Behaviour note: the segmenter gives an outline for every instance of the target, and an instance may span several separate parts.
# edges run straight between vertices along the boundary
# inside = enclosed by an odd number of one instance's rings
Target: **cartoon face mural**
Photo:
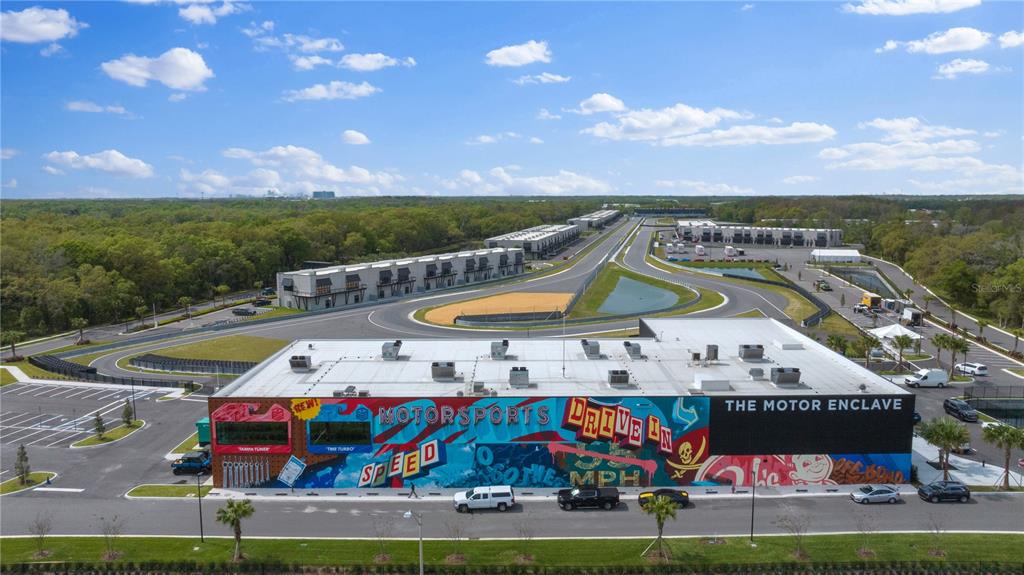
[[[909,456],[792,454],[780,455],[729,455],[714,452],[715,432],[711,425],[711,397],[551,397],[355,398],[283,399],[266,408],[244,400],[211,404],[214,454],[285,454],[297,457],[305,467],[293,465],[284,477],[298,488],[365,488],[398,487],[414,483],[420,487],[468,487],[490,484],[539,487],[556,487],[587,483],[618,486],[749,484],[754,476],[759,485],[804,485],[836,483],[864,477],[909,477]],[[280,479],[269,479],[261,485],[279,486]],[[257,444],[246,445],[247,437]]]

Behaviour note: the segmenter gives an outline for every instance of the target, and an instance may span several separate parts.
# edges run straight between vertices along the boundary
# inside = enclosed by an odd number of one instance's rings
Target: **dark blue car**
[[[210,473],[212,466],[212,460],[209,451],[202,450],[200,451],[191,451],[186,453],[179,458],[172,462],[172,470],[175,475],[186,474],[199,474]]]

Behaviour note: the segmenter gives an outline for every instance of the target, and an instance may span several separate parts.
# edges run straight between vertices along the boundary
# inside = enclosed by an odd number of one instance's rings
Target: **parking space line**
[[[19,391],[24,389],[27,387],[32,387],[37,384],[23,383],[19,382],[19,383],[12,384],[3,389],[0,393],[5,395],[10,394],[15,391]]]
[[[65,399],[70,398],[72,398],[87,392],[91,390],[91,388],[86,388],[71,394],[65,396]]]
[[[38,391],[38,393],[32,393],[30,396],[35,397],[43,396],[51,393],[60,388],[50,387],[44,386],[43,389]],[[38,390],[33,390],[36,391]]]
[[[109,390],[103,389],[102,390],[96,391],[95,390],[90,393],[81,396],[80,399],[87,399],[96,395],[103,394],[107,392]]]
[[[46,447],[51,447],[57,444],[61,443],[65,441],[70,441],[80,434],[90,433],[86,431],[77,431],[73,432],[65,432],[69,434],[51,443],[46,445]]]
[[[33,391],[38,391],[38,388],[42,386],[33,385],[28,387],[26,390],[16,394],[17,395],[23,395],[27,393],[29,393]]]
[[[41,429],[33,433],[28,434],[20,437],[17,442],[20,443],[24,443],[24,441],[30,437],[49,431],[52,431],[52,428],[47,428],[45,429]]]
[[[103,395],[95,399],[100,400],[101,400],[105,399],[109,397],[113,397],[118,396],[122,394],[122,391],[114,391],[114,392]]]
[[[78,388],[70,387],[65,387],[50,396],[51,397],[57,397],[66,393],[69,393],[73,391]]]
[[[5,422],[0,422],[0,425],[8,426],[17,423],[23,423],[28,420],[16,421],[13,421],[27,416],[29,421],[30,420],[40,416],[38,413],[30,413],[26,412],[16,416],[12,418]]]

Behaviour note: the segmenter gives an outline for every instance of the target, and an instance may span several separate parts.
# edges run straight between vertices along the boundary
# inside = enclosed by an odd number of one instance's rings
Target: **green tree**
[[[892,338],[892,345],[898,349],[898,368],[903,366],[903,362],[904,350],[913,346],[914,342],[910,335],[902,334]]]
[[[871,356],[871,352],[877,348],[880,344],[878,338],[870,335],[863,334],[860,338],[860,342],[861,346],[860,350],[863,355],[865,362],[865,367],[868,367]]]
[[[25,446],[22,443],[18,448],[16,455],[15,468],[15,472],[21,485],[26,485],[28,481],[31,471],[28,454]]]
[[[226,295],[231,292],[231,288],[225,284],[221,284],[215,287],[215,293],[221,297],[221,304],[226,306]]]
[[[989,326],[988,322],[982,319],[977,319],[978,333],[978,339],[984,341],[984,332],[985,328]]]
[[[85,318],[79,317],[75,317],[71,319],[71,327],[79,331],[79,335],[77,343],[81,343],[85,342],[84,333],[84,328],[88,326],[89,322]]]
[[[940,464],[942,468],[944,480],[949,481],[948,457],[951,451],[970,441],[970,433],[965,425],[949,417],[944,416],[919,424],[919,435],[929,443],[937,447],[939,451]]]
[[[837,352],[837,353],[844,354],[847,346],[847,340],[842,335],[836,334],[831,334],[827,336],[826,341],[827,346]]]
[[[1024,428],[1018,428],[1005,424],[1001,423],[984,427],[982,434],[984,440],[1004,450],[1003,490],[1010,490],[1010,478],[1009,473],[1011,457],[1011,453],[1013,449],[1024,449]]]
[[[930,303],[935,300],[935,297],[929,294],[924,294],[923,299],[925,303],[925,312],[928,312]]]
[[[149,309],[146,305],[140,305],[135,308],[135,312],[140,322],[144,325],[144,321]]]
[[[962,356],[965,363],[970,349],[970,344],[968,340],[962,337],[949,337],[949,347],[947,348],[951,350],[951,357],[949,375],[951,381],[954,376],[954,367],[956,363],[956,357],[958,353],[963,355]]]
[[[187,317],[191,318],[191,310],[192,298],[188,296],[182,296],[178,298],[178,305],[184,309]]]
[[[936,361],[941,369],[941,359],[943,351],[948,348],[950,336],[944,333],[939,333],[934,335],[930,338],[930,342],[936,349]]]
[[[134,412],[131,405],[130,400],[126,398],[124,406],[122,410],[121,418],[124,425],[130,427],[134,419]]]
[[[676,520],[676,514],[677,508],[675,502],[668,497],[658,496],[648,502],[646,506],[642,507],[643,512],[655,518],[657,529],[657,536],[656,543],[658,547],[659,559],[665,560],[669,559],[669,555],[666,551],[664,544],[663,533],[665,524],[668,519]]]
[[[233,561],[238,562],[241,558],[241,544],[242,530],[241,528],[242,520],[251,517],[255,511],[251,501],[247,499],[241,500],[232,500],[227,501],[225,506],[218,509],[216,515],[216,520],[219,522],[229,526],[233,532],[235,543]]]
[[[104,438],[104,434],[106,430],[105,423],[103,417],[98,410],[95,414],[93,422],[93,427],[97,438],[102,440]]]
[[[2,336],[3,344],[11,346],[11,354],[14,359],[18,357],[16,350],[16,344],[25,338],[25,333],[21,331],[10,330],[3,332]]]

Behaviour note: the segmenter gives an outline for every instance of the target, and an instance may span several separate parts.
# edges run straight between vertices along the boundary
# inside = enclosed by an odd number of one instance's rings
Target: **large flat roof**
[[[564,232],[572,230],[578,226],[570,224],[551,224],[537,226],[489,238],[484,241],[516,241],[520,240],[531,241],[536,241],[542,239]]]
[[[642,328],[655,337],[620,339],[588,338],[599,343],[601,355],[588,357],[579,339],[511,339],[505,359],[491,359],[491,339],[403,339],[397,360],[382,359],[382,346],[390,340],[297,340],[218,392],[215,397],[330,397],[338,393],[367,393],[371,397],[438,397],[482,393],[504,396],[639,396],[820,394],[824,395],[908,393],[901,388],[775,320],[756,318],[642,319]],[[800,368],[800,384],[778,386],[770,380],[771,368]],[[455,377],[435,380],[432,376],[432,362],[454,362]],[[763,360],[745,360],[738,358],[740,345],[763,345]],[[511,368],[527,368],[530,387],[514,387],[508,382]],[[292,356],[310,356],[312,367],[307,371],[294,371],[289,361]],[[718,361],[693,361],[694,351],[705,358],[707,344],[718,345]],[[608,382],[610,369],[628,372],[628,384],[614,386]],[[641,345],[641,358],[631,357],[624,345],[626,341]],[[752,378],[751,369],[763,369],[764,378]]]
[[[509,247],[496,247],[494,248],[484,248],[462,252],[456,252],[433,255],[350,264],[332,266],[320,268],[313,268],[282,272],[285,276],[304,275],[313,275],[318,276],[334,274],[341,272],[354,272],[369,269],[376,269],[389,268],[395,266],[407,266],[416,263],[431,263],[435,261],[448,260],[457,257],[476,257],[492,255],[499,255],[505,253],[513,253],[521,250],[521,248]]]

